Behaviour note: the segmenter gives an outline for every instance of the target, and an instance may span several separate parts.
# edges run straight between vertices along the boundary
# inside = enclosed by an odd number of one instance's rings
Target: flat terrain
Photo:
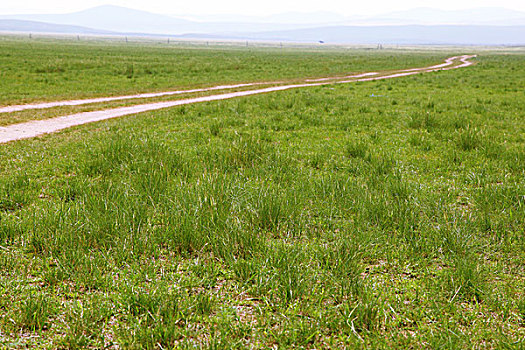
[[[197,103],[216,101],[300,88],[308,88],[330,84],[342,84],[398,78],[419,74],[468,67],[474,63],[470,60],[476,57],[475,55],[464,55],[447,58],[444,63],[438,65],[394,71],[390,71],[386,73],[370,72],[354,75],[339,77],[308,79],[300,83],[290,84],[280,82],[258,83],[247,83],[231,85],[222,85],[206,88],[170,91],[166,92],[96,98],[94,99],[64,100],[33,104],[28,104],[0,107],[0,113],[11,113],[25,110],[44,109],[61,106],[72,106],[98,103],[117,100],[140,100],[170,95],[190,94],[194,92],[204,92],[242,88],[252,88],[244,91],[233,91],[205,96],[195,97],[168,102],[152,102],[117,108],[100,109],[89,112],[82,112],[44,120],[34,119],[24,123],[16,123],[0,128],[0,143],[6,143],[12,141],[34,137],[59,131],[71,127],[104,120],[168,108]],[[260,85],[271,85],[262,89]]]
[[[163,44],[139,44],[56,41],[43,39],[22,41],[4,37],[0,41],[0,76],[3,82],[0,86],[0,105],[15,104],[32,101],[42,101],[127,94],[141,92],[163,91],[178,88],[261,81],[327,76],[367,71],[409,68],[441,63],[445,56],[441,53],[430,54],[403,52],[398,53],[357,50],[349,57],[347,49],[325,51],[321,47],[302,50],[292,49],[269,49],[237,47],[227,48],[215,47],[185,47]]]
[[[159,348],[185,347],[226,348],[516,348],[525,346],[525,99],[525,55],[482,52],[471,67],[388,80],[322,86],[172,108],[76,127],[59,133],[0,145],[0,344],[7,347],[76,348]],[[218,49],[49,42],[29,42],[0,40],[1,105],[152,91],[235,82],[301,78],[429,66],[451,56],[476,52],[407,51]],[[156,71],[143,77],[111,74],[120,62],[133,63],[133,74],[147,68],[147,61],[155,63]],[[51,65],[55,60],[65,67],[62,72],[35,70]],[[179,63],[169,72],[160,72],[169,60]],[[193,59],[197,71],[187,77]],[[62,109],[52,109],[46,113],[62,114]],[[30,46],[39,53],[29,56]]]

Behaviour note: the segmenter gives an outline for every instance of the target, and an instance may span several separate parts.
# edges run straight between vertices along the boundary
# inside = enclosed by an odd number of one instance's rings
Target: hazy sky
[[[0,0],[0,14],[37,13],[63,13],[76,11],[100,5],[109,4],[117,5],[159,13],[170,14],[234,14],[257,15],[273,14],[291,11],[307,12],[320,11],[328,11],[348,15],[378,14],[391,11],[402,10],[419,7],[433,7],[443,9],[462,9],[476,7],[504,7],[516,10],[525,11],[525,0],[443,0],[439,1],[433,0],[378,0],[374,1],[352,0],[252,0],[146,0],[24,0],[20,1],[10,0]]]

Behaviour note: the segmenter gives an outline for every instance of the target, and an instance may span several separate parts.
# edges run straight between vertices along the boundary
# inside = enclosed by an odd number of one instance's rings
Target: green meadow
[[[18,104],[26,102],[118,95],[142,92],[162,91],[230,83],[303,79],[308,77],[331,76],[367,71],[409,68],[441,63],[444,57],[442,53],[425,54],[402,51],[397,52],[338,49],[327,50],[317,47],[302,50],[291,48],[280,49],[276,48],[202,46],[198,47],[161,44],[147,44],[133,43],[60,41],[47,39],[23,40],[0,36],[0,105]]]
[[[77,127],[52,135],[0,145],[0,347],[59,349],[285,348],[450,349],[521,349],[525,344],[525,51],[504,53],[480,51],[472,67],[381,81],[328,85],[166,109]],[[108,95],[247,81],[266,81],[428,66],[458,54],[476,53],[475,48],[454,51],[438,50],[276,49],[195,47],[0,39],[0,104]]]

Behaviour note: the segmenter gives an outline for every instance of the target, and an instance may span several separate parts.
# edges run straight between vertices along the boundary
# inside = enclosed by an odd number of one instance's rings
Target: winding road
[[[261,86],[262,85],[273,85],[269,87],[204,96],[164,102],[158,102],[78,113],[64,116],[41,120],[37,120],[0,127],[0,143],[5,143],[17,140],[36,137],[42,135],[55,132],[75,126],[118,117],[194,103],[224,100],[239,97],[292,89],[333,84],[340,84],[363,81],[370,81],[395,78],[442,70],[447,70],[468,67],[474,63],[470,60],[477,55],[464,55],[447,58],[444,63],[428,67],[399,70],[385,73],[372,72],[340,77],[312,79],[305,79],[302,83],[288,84],[281,82],[268,82],[248,83],[232,85],[222,85],[206,88],[187,90],[180,90],[154,93],[75,100],[51,102],[0,107],[0,113],[11,113],[25,110],[50,108],[62,106],[71,106],[114,101],[140,99],[192,93]]]

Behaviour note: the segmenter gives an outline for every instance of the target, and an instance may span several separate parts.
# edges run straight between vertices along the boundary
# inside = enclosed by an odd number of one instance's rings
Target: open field
[[[467,68],[388,80],[341,85],[328,85],[173,108],[76,127],[59,133],[0,145],[0,345],[8,347],[77,348],[121,347],[126,348],[274,348],[523,348],[525,324],[525,55],[484,52]],[[237,82],[327,76],[357,72],[428,66],[465,51],[428,53],[343,51],[216,50],[114,45],[0,41],[0,74],[6,83],[0,86],[0,105],[139,92]],[[134,74],[146,69],[152,61],[155,73],[126,77],[113,72],[132,63]],[[52,65],[65,67],[62,72],[34,70]],[[38,54],[28,55],[31,44]],[[230,70],[233,61],[242,68]]]
[[[142,100],[146,98],[156,98],[160,96],[196,93],[252,87],[244,91],[232,91],[164,102],[151,102],[116,108],[106,108],[45,119],[36,118],[25,123],[17,123],[0,128],[0,143],[5,143],[17,140],[35,137],[63,130],[72,127],[100,121],[115,118],[191,104],[224,100],[301,88],[308,88],[330,84],[345,84],[399,78],[427,73],[468,67],[474,64],[471,60],[477,55],[461,55],[447,58],[442,64],[425,67],[413,68],[396,71],[389,71],[388,73],[370,72],[353,75],[308,79],[295,84],[281,82],[257,83],[248,83],[233,85],[222,85],[201,89],[167,91],[167,92],[107,97],[89,99],[52,101],[44,103],[15,105],[0,108],[0,112],[10,113],[26,110],[45,109],[67,105],[78,105],[102,103],[117,100]]]
[[[33,101],[43,101],[128,94],[141,92],[162,91],[175,88],[188,88],[231,83],[264,81],[338,75],[366,71],[410,68],[440,63],[446,56],[440,52],[415,54],[405,51],[394,52],[389,51],[379,52],[337,49],[326,51],[316,48],[299,50],[295,49],[264,49],[239,47],[226,49],[211,47],[177,47],[160,44],[155,45],[115,43],[87,43],[71,41],[53,41],[41,40],[23,41],[0,37],[0,71],[2,82],[0,86],[0,105],[5,105]]]

